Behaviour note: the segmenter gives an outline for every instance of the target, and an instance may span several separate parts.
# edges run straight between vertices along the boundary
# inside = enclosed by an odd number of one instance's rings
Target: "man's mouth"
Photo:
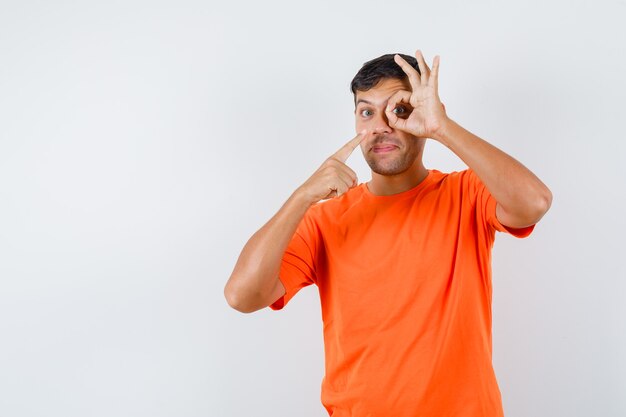
[[[382,145],[377,145],[372,148],[373,153],[385,153],[390,152],[398,148],[397,146],[389,144],[380,144]]]

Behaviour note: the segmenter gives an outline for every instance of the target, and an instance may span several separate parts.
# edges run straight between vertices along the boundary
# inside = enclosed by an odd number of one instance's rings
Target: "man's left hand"
[[[428,67],[420,50],[417,50],[416,55],[420,73],[400,56],[395,54],[394,60],[407,75],[412,91],[400,90],[390,97],[385,111],[391,127],[401,130],[421,138],[436,138],[440,130],[448,119],[445,108],[438,95],[438,76],[440,57],[434,56],[432,72]],[[403,104],[411,107],[405,110],[411,112],[407,115],[402,115],[394,111]]]

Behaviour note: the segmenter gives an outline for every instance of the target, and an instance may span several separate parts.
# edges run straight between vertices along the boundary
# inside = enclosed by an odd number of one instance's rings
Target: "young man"
[[[392,416],[397,417],[503,417],[501,397],[492,365],[491,316],[491,250],[497,230],[519,237],[527,237],[551,205],[551,192],[533,173],[507,154],[461,127],[448,117],[438,95],[439,56],[434,57],[432,72],[419,50],[415,57],[387,54],[364,64],[350,84],[354,95],[357,135],[333,155],[293,194],[271,220],[249,239],[224,290],[229,305],[242,312],[252,312],[267,306],[278,311],[303,287],[315,283],[319,289],[324,327],[326,372],[322,385],[322,403],[332,417]],[[465,162],[470,169],[448,174],[423,167],[422,156],[426,137],[441,142]],[[373,173],[370,182],[358,184],[356,175],[344,162],[358,145]]]

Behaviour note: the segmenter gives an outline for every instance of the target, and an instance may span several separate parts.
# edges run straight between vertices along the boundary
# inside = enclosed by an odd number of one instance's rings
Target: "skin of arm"
[[[243,313],[250,313],[270,305],[285,294],[285,289],[279,278],[279,273],[283,255],[299,224],[309,208],[320,200],[337,197],[358,184],[356,173],[345,164],[348,157],[366,136],[366,132],[362,131],[326,160],[314,174],[295,191],[275,215],[248,240],[241,253],[231,275],[224,288],[225,298],[231,307]]]
[[[265,307],[284,294],[285,289],[278,277],[282,257],[289,242],[293,236],[299,223],[310,206],[310,202],[305,199],[301,194],[294,193],[271,219],[248,240],[241,253],[232,274],[225,287],[224,294],[230,306],[243,313],[250,313]]]
[[[399,55],[395,55],[395,60],[408,76],[412,91],[398,91],[389,99],[386,111],[391,126],[408,132],[417,137],[430,138],[438,141],[448,148],[465,162],[478,176],[496,200],[496,216],[503,225],[514,228],[522,228],[537,223],[549,209],[552,201],[552,193],[544,183],[522,164],[504,152],[468,131],[448,117],[438,94],[439,55],[434,57],[432,73],[427,65],[421,51],[417,50],[416,57],[420,71],[419,73]],[[413,110],[407,119],[399,118],[392,110],[400,103],[410,104]]]
[[[496,209],[496,216],[503,225],[514,228],[523,228],[537,223],[549,209],[552,201],[552,194],[546,185],[522,164],[501,150],[468,131],[451,119],[446,119],[437,134],[433,138],[447,147],[467,164],[477,175],[485,185],[497,202]]]

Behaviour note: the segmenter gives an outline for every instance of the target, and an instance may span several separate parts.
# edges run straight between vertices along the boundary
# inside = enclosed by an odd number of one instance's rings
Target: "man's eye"
[[[361,116],[367,116],[371,115],[371,114],[370,110],[366,109],[365,109],[361,111]]]
[[[402,106],[399,106],[395,108],[394,107],[393,112],[396,114],[403,114],[407,112],[406,108]]]

